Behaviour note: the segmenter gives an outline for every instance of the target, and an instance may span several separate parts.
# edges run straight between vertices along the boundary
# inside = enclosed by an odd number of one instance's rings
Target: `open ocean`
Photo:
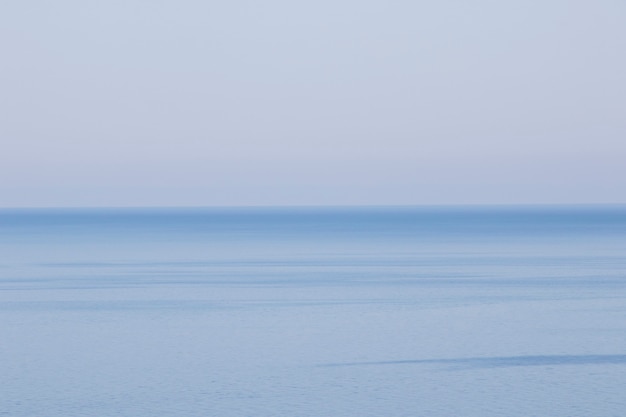
[[[516,207],[136,209],[0,209],[0,416],[35,417],[126,416],[133,417],[419,416],[450,417],[619,417],[626,415],[626,206]]]

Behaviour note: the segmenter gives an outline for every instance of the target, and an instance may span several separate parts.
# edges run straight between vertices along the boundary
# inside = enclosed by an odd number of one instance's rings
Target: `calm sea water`
[[[539,416],[622,416],[626,407],[626,207],[436,207],[432,208],[335,208],[313,209],[244,208],[222,209],[0,209],[0,415],[37,417],[76,416],[478,416],[482,417]]]

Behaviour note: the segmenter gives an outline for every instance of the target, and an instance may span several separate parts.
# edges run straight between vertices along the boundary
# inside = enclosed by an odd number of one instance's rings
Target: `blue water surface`
[[[95,209],[0,209],[0,326],[4,334],[0,347],[0,370],[6,388],[0,398],[0,415],[37,417],[114,415],[127,416],[322,416],[530,416],[612,416],[625,410],[626,358],[626,206],[476,206],[464,207],[197,208]]]

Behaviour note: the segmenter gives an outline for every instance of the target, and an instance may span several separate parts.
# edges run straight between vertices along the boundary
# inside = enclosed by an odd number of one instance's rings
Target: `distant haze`
[[[134,0],[27,0],[2,2],[0,10],[0,206],[354,205],[514,203],[626,203],[626,2],[620,0],[430,1],[360,0],[268,1]]]

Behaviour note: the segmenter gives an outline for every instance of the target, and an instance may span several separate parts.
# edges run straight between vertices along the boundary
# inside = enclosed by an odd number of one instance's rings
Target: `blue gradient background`
[[[336,1],[294,2],[271,0],[262,2],[150,1],[39,0],[1,3],[0,8],[0,91],[0,206],[54,206],[361,205],[508,203],[626,203],[626,140],[626,57],[626,5],[619,1],[540,0],[511,1]]]

